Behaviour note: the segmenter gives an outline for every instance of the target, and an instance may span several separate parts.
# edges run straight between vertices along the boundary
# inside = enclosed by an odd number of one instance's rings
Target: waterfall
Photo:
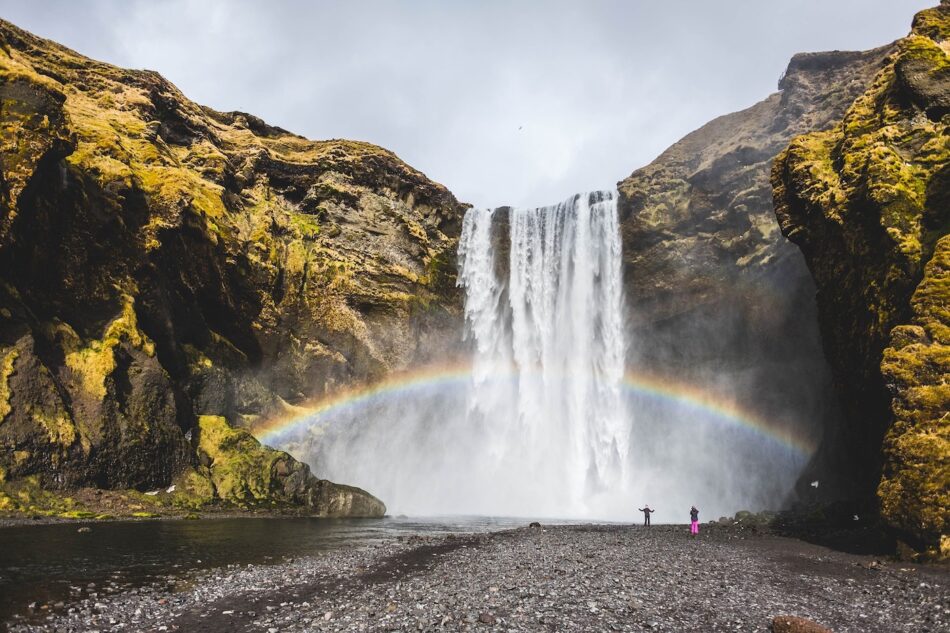
[[[459,284],[465,291],[465,332],[473,347],[473,375],[466,417],[467,427],[478,430],[480,470],[492,488],[505,497],[505,509],[518,514],[586,516],[605,498],[617,499],[624,485],[631,424],[621,391],[625,352],[620,241],[615,192],[598,192],[576,195],[558,205],[529,209],[469,210],[465,215],[459,249]],[[508,246],[508,262],[501,261],[504,243]],[[507,236],[499,234],[507,222]]]
[[[777,507],[809,455],[758,430],[770,426],[732,406],[732,376],[706,372],[701,389],[672,377],[625,380],[625,358],[636,358],[635,340],[626,340],[617,194],[598,192],[575,196],[555,206],[529,209],[469,209],[464,218],[458,253],[458,282],[464,293],[464,349],[430,350],[454,358],[461,352],[469,357],[462,369],[455,363],[401,379],[386,388],[370,389],[316,414],[293,436],[285,436],[280,446],[310,463],[318,476],[363,487],[383,499],[394,515],[477,515],[630,520],[645,502],[658,509],[655,521],[686,521],[690,505],[698,504],[709,517],[747,508]]]

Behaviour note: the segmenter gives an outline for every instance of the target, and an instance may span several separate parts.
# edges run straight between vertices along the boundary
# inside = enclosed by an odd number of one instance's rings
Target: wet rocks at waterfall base
[[[445,537],[414,537],[263,566],[236,566],[202,572],[180,582],[177,593],[163,586],[66,606],[31,624],[13,624],[11,631],[305,631],[481,630],[648,631],[944,631],[950,621],[950,573],[944,568],[885,562],[870,568],[867,557],[853,556],[766,533],[751,534],[732,526],[706,525],[697,540],[690,540],[687,526],[656,525],[651,528],[612,526],[547,526],[542,530],[528,528],[488,534]],[[821,628],[802,628],[808,621]]]

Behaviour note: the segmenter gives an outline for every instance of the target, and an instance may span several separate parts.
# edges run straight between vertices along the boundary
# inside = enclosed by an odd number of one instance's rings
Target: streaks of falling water
[[[469,210],[464,219],[459,249],[459,284],[465,291],[466,334],[473,344],[473,379],[469,398],[468,425],[476,425],[486,446],[480,447],[485,469],[522,510],[586,515],[592,499],[604,493],[613,498],[623,485],[630,424],[621,391],[625,350],[622,308],[621,250],[615,192],[579,194],[555,206],[530,209]],[[507,212],[509,266],[500,265],[497,233]],[[499,376],[514,373],[513,380],[498,380]]]

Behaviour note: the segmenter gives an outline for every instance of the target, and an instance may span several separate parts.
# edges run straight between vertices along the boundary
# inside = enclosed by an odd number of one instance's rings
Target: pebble
[[[243,613],[242,630],[296,633],[307,631],[483,630],[546,631],[769,631],[775,618],[787,614],[837,632],[878,630],[900,632],[950,630],[950,571],[939,566],[906,568],[874,563],[874,559],[830,551],[803,542],[763,533],[737,532],[735,526],[710,526],[696,539],[690,539],[684,526],[550,526],[483,535],[415,536],[262,565],[240,565],[190,572],[176,584],[167,583],[69,602],[72,612],[54,611],[47,620],[14,622],[8,627],[12,633],[68,631],[230,630],[237,608]]]

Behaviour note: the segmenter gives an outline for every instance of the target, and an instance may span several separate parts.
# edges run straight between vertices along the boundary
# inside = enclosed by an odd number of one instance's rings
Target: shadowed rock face
[[[950,81],[950,4],[945,0],[939,6],[916,15],[911,35],[899,42],[870,87],[849,107],[842,120],[830,130],[796,138],[776,161],[772,176],[777,214],[784,234],[799,246],[816,281],[822,338],[846,414],[839,442],[826,447],[827,458],[848,464],[858,490],[870,496],[876,490],[883,516],[911,540],[950,555],[948,511],[950,504],[950,311],[950,137],[947,130]]]
[[[797,134],[833,127],[853,100],[869,86],[892,47],[863,52],[833,52],[795,55],[779,83],[780,91],[746,110],[720,117],[687,136],[619,184],[626,290],[632,318],[632,363],[663,374],[673,375],[724,392],[769,419],[781,420],[802,436],[828,443],[836,436],[840,419],[830,374],[822,352],[814,297],[815,285],[800,253],[781,234],[773,209],[769,175],[773,159]],[[813,491],[806,482],[822,477],[822,491],[846,486],[825,478],[825,464],[814,462],[806,472],[797,492],[804,497]]]
[[[231,438],[217,446],[213,460],[202,446],[208,432],[198,420],[222,420],[226,427],[247,425],[344,382],[371,379],[453,347],[461,306],[454,284],[455,250],[463,206],[444,188],[378,146],[341,140],[313,142],[266,124],[249,114],[216,112],[188,101],[176,88],[154,72],[125,70],[96,62],[0,21],[0,443],[0,483],[37,473],[46,487],[152,488],[179,481],[196,495],[243,504],[281,502],[309,504],[317,514],[380,514],[383,506],[363,492],[319,481],[287,455]],[[247,451],[261,458],[226,485],[214,475],[217,467]],[[266,485],[247,486],[257,465],[266,470]]]

